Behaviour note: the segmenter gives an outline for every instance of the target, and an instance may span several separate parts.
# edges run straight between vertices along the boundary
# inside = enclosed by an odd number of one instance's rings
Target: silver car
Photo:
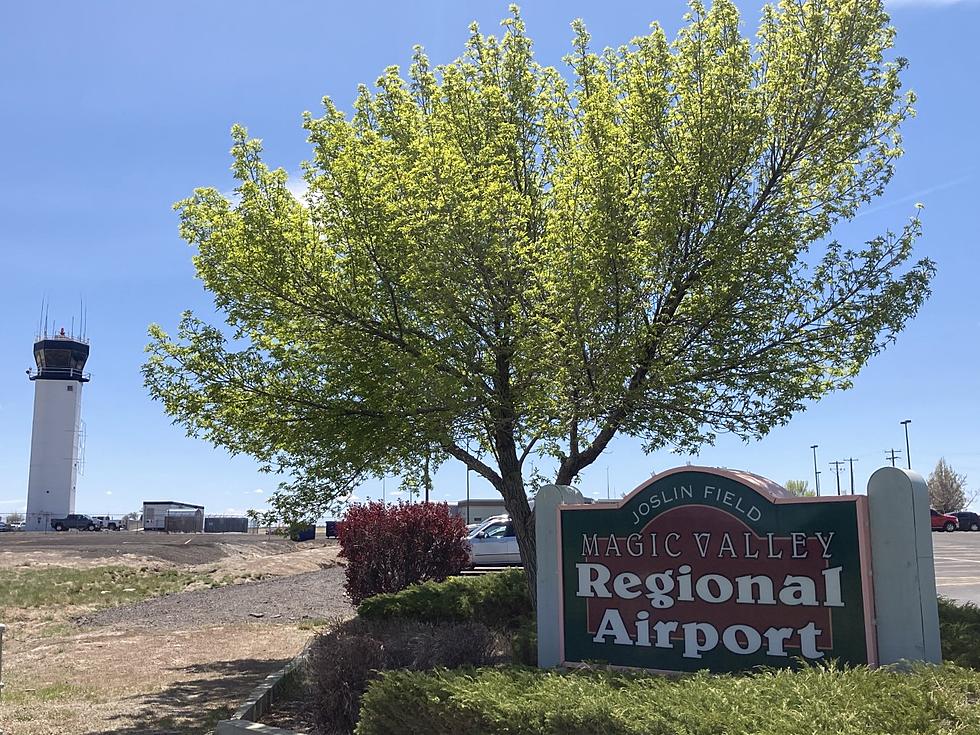
[[[508,515],[502,515],[489,518],[469,533],[467,538],[470,548],[470,561],[473,566],[502,565],[521,565],[522,561],[513,524]]]

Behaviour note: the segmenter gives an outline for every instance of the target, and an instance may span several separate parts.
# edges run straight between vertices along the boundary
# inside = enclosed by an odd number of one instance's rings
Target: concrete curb
[[[312,639],[298,655],[279,670],[266,677],[261,684],[254,688],[247,698],[229,720],[224,720],[217,723],[216,735],[232,735],[236,733],[262,733],[266,735],[302,735],[292,731],[262,724],[253,721],[269,711],[284,687],[297,672],[298,667],[304,664]]]

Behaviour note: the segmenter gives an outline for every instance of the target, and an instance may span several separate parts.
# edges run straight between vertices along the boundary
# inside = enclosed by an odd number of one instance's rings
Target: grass
[[[91,687],[76,686],[68,683],[57,683],[34,688],[19,689],[14,687],[4,687],[3,700],[4,705],[19,705],[28,704],[51,703],[66,701],[85,701],[90,703],[101,700],[99,692]]]
[[[77,605],[93,605],[104,607],[179,592],[194,584],[211,587],[221,586],[231,580],[216,578],[206,573],[169,570],[154,571],[120,566],[105,566],[86,569],[53,566],[49,567],[21,567],[13,569],[0,570],[0,613],[7,608],[32,608]]]
[[[319,630],[336,623],[336,619],[320,618],[309,618],[299,622],[297,626],[298,630]]]

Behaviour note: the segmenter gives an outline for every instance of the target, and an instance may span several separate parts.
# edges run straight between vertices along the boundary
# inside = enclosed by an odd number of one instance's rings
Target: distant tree
[[[233,128],[235,195],[204,187],[179,204],[182,237],[198,249],[193,263],[225,324],[212,325],[187,312],[174,336],[153,325],[144,376],[151,394],[186,431],[291,475],[294,481],[269,500],[274,513],[318,517],[369,476],[434,472],[445,459],[459,460],[499,491],[512,518],[533,594],[535,574],[534,518],[527,496],[536,461],[554,469],[553,482],[571,484],[619,437],[636,437],[648,452],[668,447],[693,453],[723,432],[756,440],[829,391],[846,389],[869,360],[891,343],[927,297],[934,265],[914,258],[919,219],[850,246],[834,240],[833,230],[882,193],[902,152],[899,126],[912,112],[913,96],[900,88],[905,59],[892,59],[893,32],[883,0],[787,0],[764,6],[758,33],[746,38],[735,2],[692,2],[686,21],[673,43],[659,26],[619,47],[595,53],[582,21],[577,21],[565,72],[539,65],[516,7],[498,38],[473,27],[463,57],[436,69],[419,49],[407,74],[388,67],[373,91],[361,86],[349,117],[327,98],[324,116],[304,118],[313,154],[305,168],[306,194],[295,198],[284,171],[263,163],[261,142]]]
[[[23,522],[24,518],[22,514],[18,512],[13,512],[7,515],[6,522],[11,524]]]
[[[935,468],[927,480],[930,502],[933,507],[943,513],[962,511],[974,498],[976,494],[968,497],[966,487],[966,475],[954,471],[944,458],[940,458]]]
[[[806,497],[815,496],[815,492],[809,489],[807,480],[789,480],[784,485],[785,489],[795,496]]]
[[[139,512],[134,511],[125,514],[122,518],[123,521],[133,520],[137,520],[141,518],[142,514]]]

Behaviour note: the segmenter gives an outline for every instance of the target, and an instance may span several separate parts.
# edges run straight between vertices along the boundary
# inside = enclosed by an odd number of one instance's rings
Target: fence
[[[204,523],[204,533],[247,533],[249,530],[249,520],[247,517],[227,516],[206,516]]]

